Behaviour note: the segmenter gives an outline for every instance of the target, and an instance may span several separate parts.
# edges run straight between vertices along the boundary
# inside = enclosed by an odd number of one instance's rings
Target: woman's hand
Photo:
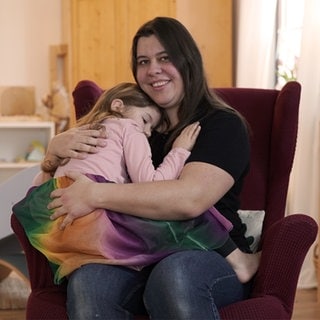
[[[84,216],[96,209],[92,204],[93,198],[92,186],[97,184],[84,175],[78,172],[70,172],[66,175],[74,181],[69,187],[65,188],[57,189],[52,192],[50,196],[53,200],[48,204],[48,209],[53,209],[54,211],[50,218],[53,220],[57,219],[59,217],[66,215],[61,224],[59,229],[64,229],[67,225],[72,223],[76,219],[80,217]]]
[[[200,132],[201,128],[199,122],[194,122],[196,123],[191,124],[184,128],[177,138],[174,140],[172,148],[179,148],[177,147],[183,148],[189,151],[191,151],[193,147]]]
[[[104,147],[106,144],[106,133],[103,129],[99,130],[90,129],[90,125],[85,125],[85,126],[73,128],[68,130],[53,137],[48,146],[47,151],[47,155],[52,157],[53,156],[60,158],[71,158],[84,159],[88,153],[94,153],[98,152],[98,147]]]
[[[48,173],[52,176],[59,165],[65,164],[70,158],[85,159],[88,153],[94,153],[98,152],[99,147],[104,147],[106,144],[106,137],[105,126],[99,129],[93,128],[89,125],[70,129],[53,137],[48,146],[46,154],[41,164],[42,171]]]

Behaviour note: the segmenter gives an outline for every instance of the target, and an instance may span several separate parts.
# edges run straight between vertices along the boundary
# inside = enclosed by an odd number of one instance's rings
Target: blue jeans
[[[86,319],[133,319],[133,314],[147,312],[151,319],[198,320],[219,319],[219,308],[245,298],[244,287],[239,281],[233,270],[226,260],[216,252],[195,251],[185,251],[173,254],[163,259],[152,268],[146,268],[139,272],[124,267],[99,264],[91,264],[85,265],[73,272],[69,278],[67,296],[67,308],[69,318],[77,320]]]

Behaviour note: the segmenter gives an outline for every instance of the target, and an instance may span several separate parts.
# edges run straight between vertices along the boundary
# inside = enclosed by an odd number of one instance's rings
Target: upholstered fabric
[[[246,179],[241,197],[241,210],[265,210],[261,245],[262,251],[261,265],[255,278],[252,293],[250,299],[227,306],[220,310],[222,319],[291,319],[298,277],[306,254],[316,237],[317,231],[317,224],[312,218],[304,214],[294,214],[284,218],[285,206],[290,172],[294,155],[298,122],[298,112],[301,86],[296,82],[289,82],[281,91],[261,89],[237,88],[223,88],[214,90],[220,97],[242,113],[249,123],[252,131],[251,140],[252,151],[250,172]],[[32,290],[27,307],[27,319],[67,319],[65,304],[66,294],[64,285],[60,286],[53,285],[53,276],[45,257],[33,248],[28,241],[23,230],[13,213],[11,222],[13,230],[19,238],[26,253]],[[77,116],[88,111],[88,102],[93,103],[103,90],[91,81],[83,81],[76,88],[74,94],[74,100]]]
[[[78,119],[86,114],[87,114],[94,104],[98,99],[104,90],[101,88],[95,83],[91,81],[85,80],[81,80],[76,86],[72,93],[74,105],[76,106],[75,111],[76,118]]]

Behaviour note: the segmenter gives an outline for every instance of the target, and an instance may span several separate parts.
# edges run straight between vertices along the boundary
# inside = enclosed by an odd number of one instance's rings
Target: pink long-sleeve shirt
[[[67,170],[73,170],[84,173],[98,174],[113,182],[120,183],[136,182],[174,179],[178,178],[186,160],[190,154],[188,150],[181,148],[173,148],[167,155],[159,167],[155,169],[152,163],[150,146],[144,132],[143,134],[134,120],[121,118],[108,118],[102,123],[105,125],[107,134],[107,145],[100,149],[98,153],[88,155],[86,159],[82,160],[76,159],[71,159],[66,165],[58,167],[54,177],[64,176]]]

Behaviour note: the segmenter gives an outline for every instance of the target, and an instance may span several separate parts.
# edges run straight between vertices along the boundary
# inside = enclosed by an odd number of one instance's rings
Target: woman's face
[[[155,36],[152,35],[147,37],[142,37],[138,40],[137,47],[137,72],[136,76],[138,84],[144,92],[148,94],[153,101],[166,110],[170,119],[172,124],[177,121],[177,113],[184,94],[184,89],[182,77],[170,60],[166,51]]]

